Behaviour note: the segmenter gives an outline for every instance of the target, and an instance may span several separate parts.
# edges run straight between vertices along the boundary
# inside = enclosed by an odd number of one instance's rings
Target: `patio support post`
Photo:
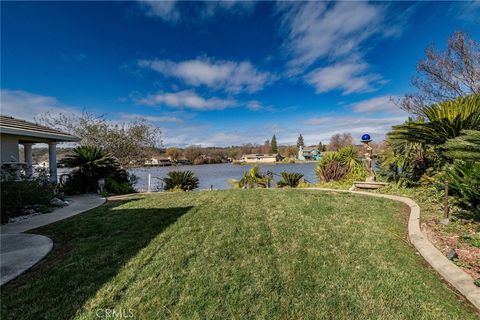
[[[32,160],[32,147],[33,143],[23,143],[24,149],[24,155],[25,161],[27,165],[26,171],[26,175],[27,177],[31,177],[33,173]]]
[[[48,142],[49,150],[49,167],[50,177],[50,181],[55,184],[57,183],[57,165],[56,146],[57,142],[50,142],[49,144]]]

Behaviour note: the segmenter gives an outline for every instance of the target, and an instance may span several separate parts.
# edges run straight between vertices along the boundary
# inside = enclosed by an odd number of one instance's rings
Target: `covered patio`
[[[78,137],[47,127],[23,120],[4,115],[0,115],[1,166],[15,166],[24,167],[27,176],[31,176],[33,173],[32,149],[34,144],[41,143],[48,144],[49,164],[49,175],[51,183],[57,183],[57,159],[56,146],[59,143],[80,141]],[[23,144],[24,156],[24,162],[20,161],[19,145]]]

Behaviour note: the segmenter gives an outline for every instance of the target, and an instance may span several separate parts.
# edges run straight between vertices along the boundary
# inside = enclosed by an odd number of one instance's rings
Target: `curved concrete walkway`
[[[107,200],[96,195],[81,195],[69,197],[68,200],[74,201],[68,206],[57,209],[51,213],[39,215],[32,218],[1,226],[0,229],[0,286],[15,278],[30,268],[48,254],[53,249],[53,241],[47,237],[39,235],[24,233],[23,232],[53,223],[70,217],[97,207],[104,203]]]
[[[423,234],[420,228],[420,208],[417,203],[410,199],[405,197],[383,194],[367,192],[331,189],[321,188],[306,188],[302,190],[316,190],[332,192],[338,192],[358,194],[389,199],[392,200],[402,202],[410,207],[410,215],[408,225],[409,240],[428,263],[441,275],[444,280],[454,287],[480,311],[480,288],[473,283],[474,279],[450,261],[428,240],[427,236]]]

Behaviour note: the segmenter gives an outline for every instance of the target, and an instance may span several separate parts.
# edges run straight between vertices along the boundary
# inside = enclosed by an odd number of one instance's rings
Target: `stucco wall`
[[[19,154],[18,139],[16,136],[5,134],[1,134],[0,138],[1,150],[0,148],[1,156],[1,163],[8,162],[12,162],[19,161]]]

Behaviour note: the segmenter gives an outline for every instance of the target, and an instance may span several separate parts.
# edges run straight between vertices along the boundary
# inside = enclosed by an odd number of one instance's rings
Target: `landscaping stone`
[[[63,207],[67,205],[68,205],[68,203],[58,198],[54,197],[55,198],[51,199],[50,204],[58,207]]]
[[[450,223],[450,219],[448,218],[444,218],[446,219],[443,219],[439,222],[443,225],[448,226]]]
[[[447,254],[447,258],[450,260],[458,259],[458,255],[456,251],[454,250],[456,249],[451,249]]]
[[[42,214],[43,213],[34,211],[33,213],[29,214],[24,213],[23,215],[18,216],[11,218],[9,218],[8,223],[14,223],[20,221],[25,220],[38,215]]]

